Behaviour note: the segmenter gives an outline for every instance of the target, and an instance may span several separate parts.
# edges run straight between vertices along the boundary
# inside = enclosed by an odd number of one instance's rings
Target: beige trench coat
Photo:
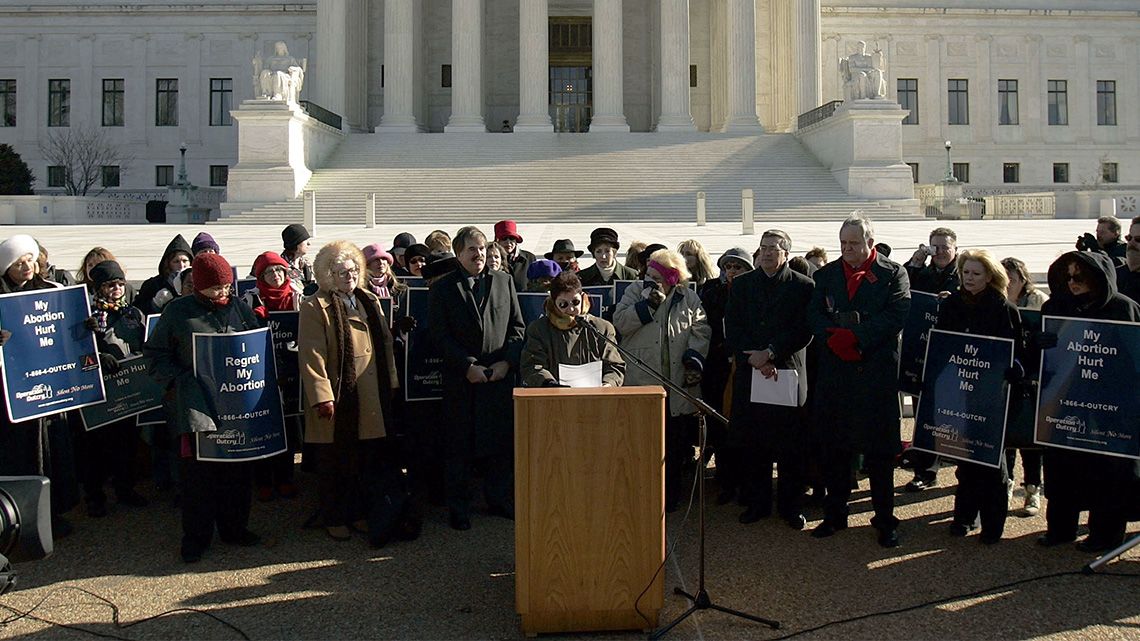
[[[324,402],[338,400],[340,363],[332,312],[333,294],[322,291],[301,303],[299,318],[299,360],[305,406],[305,441],[312,443],[333,443],[334,420],[320,417],[314,406]],[[368,304],[379,306],[378,298],[370,292],[357,291],[357,309],[348,308],[348,321],[355,359],[355,370],[360,401],[358,434],[361,440],[380,438],[386,436],[385,421],[380,400],[380,386],[386,383],[395,388],[398,380],[391,343],[385,346],[374,346],[362,306]],[[387,368],[387,380],[384,381],[379,368]]]

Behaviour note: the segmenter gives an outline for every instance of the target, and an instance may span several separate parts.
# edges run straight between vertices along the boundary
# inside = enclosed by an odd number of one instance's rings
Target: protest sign
[[[150,376],[147,362],[140,356],[133,356],[119,361],[120,367],[115,374],[104,374],[105,402],[82,408],[80,412],[86,430],[90,431],[125,418],[134,417],[149,411],[163,408],[163,388]]]
[[[1010,387],[1005,381],[1005,371],[1012,365],[1014,357],[1014,341],[1010,339],[972,335],[935,329],[930,331],[924,361],[923,383],[915,415],[914,448],[947,457],[999,468],[1002,458]]]
[[[239,279],[235,280],[235,288],[236,294],[239,298],[247,292],[257,288],[257,278],[248,278],[246,279]]]
[[[591,313],[599,317],[612,321],[612,318],[615,305],[617,299],[615,298],[616,290],[615,286],[611,284],[603,286],[594,286],[584,287],[583,291],[592,297],[591,302],[593,304],[595,300],[600,300],[600,306],[591,308]],[[592,298],[599,297],[598,299]]]
[[[1140,376],[1140,324],[1133,323],[1044,316],[1044,332],[1057,335],[1057,346],[1043,350],[1040,369],[1035,442],[1044,445],[1122,457],[1140,458],[1140,396],[1135,389]]]
[[[25,421],[104,402],[105,391],[99,367],[96,341],[93,333],[84,323],[91,313],[85,285],[71,287],[43,289],[0,295],[0,329],[11,331],[11,336],[0,350],[5,401],[10,419],[13,423]]]
[[[405,362],[403,387],[406,401],[438,400],[442,397],[442,359],[436,352],[428,334],[428,316],[429,292],[427,288],[408,288],[405,314],[416,319],[416,327],[406,336]]]
[[[267,324],[272,333],[278,385],[281,389],[282,403],[286,417],[303,413],[301,394],[302,389],[299,364],[298,343],[299,311],[275,311],[268,314]]]
[[[200,383],[213,413],[216,431],[196,433],[198,446],[197,458],[201,461],[224,462],[241,462],[269,457],[287,450],[280,391],[277,384],[273,345],[268,328],[221,334],[194,333],[194,374]]]
[[[159,408],[142,413],[138,416],[137,423],[140,426],[166,423],[165,407],[161,406]],[[146,316],[144,336],[144,342],[150,337],[161,315],[155,314]]]
[[[937,320],[940,300],[937,295],[912,290],[909,313],[902,331],[899,371],[899,391],[916,395],[922,391],[922,375],[928,337]]]

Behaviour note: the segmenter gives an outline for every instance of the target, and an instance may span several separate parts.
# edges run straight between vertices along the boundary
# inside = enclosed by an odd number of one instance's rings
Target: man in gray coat
[[[824,448],[824,473],[827,495],[824,520],[811,534],[821,539],[847,527],[853,460],[861,452],[869,472],[874,513],[872,524],[877,530],[879,544],[884,547],[898,546],[897,519],[894,515],[893,460],[900,450],[900,410],[897,389],[899,354],[899,336],[910,307],[910,285],[905,269],[876,252],[871,221],[856,211],[843,222],[840,231],[841,260],[827,264],[814,274],[815,286],[807,318],[815,340],[826,348],[820,350],[817,390],[813,391],[815,420],[820,429]]]

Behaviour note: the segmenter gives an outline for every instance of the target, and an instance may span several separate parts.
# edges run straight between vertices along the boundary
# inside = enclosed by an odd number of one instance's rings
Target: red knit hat
[[[218,254],[202,253],[195,257],[192,264],[194,289],[198,291],[206,290],[219,285],[229,285],[233,283],[233,273],[231,267],[224,257]]]
[[[275,252],[269,251],[258,256],[255,260],[253,266],[253,272],[255,277],[260,278],[266,268],[274,265],[289,268],[288,262]]]

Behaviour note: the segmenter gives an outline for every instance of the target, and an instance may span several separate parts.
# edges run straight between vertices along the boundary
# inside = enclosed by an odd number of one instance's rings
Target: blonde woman
[[[616,307],[613,324],[622,337],[622,345],[652,368],[694,395],[699,396],[701,378],[709,348],[711,329],[698,295],[686,286],[691,276],[685,261],[678,252],[660,248],[647,259],[645,280],[630,285]],[[682,495],[681,478],[682,466],[686,460],[691,460],[696,428],[695,409],[689,402],[678,396],[669,393],[666,423],[666,510],[676,510]],[[656,379],[635,364],[629,364],[624,383],[631,386],[656,384]]]
[[[691,280],[697,285],[698,289],[708,281],[719,278],[719,271],[705,248],[696,239],[689,239],[681,242],[678,246],[677,251],[683,258],[687,268],[691,275]]]
[[[314,445],[318,464],[318,488],[322,521],[330,538],[341,542],[350,538],[349,526],[358,531],[367,531],[372,545],[383,545],[391,531],[368,531],[369,481],[381,477],[392,464],[392,452],[386,437],[392,429],[391,397],[398,384],[391,333],[377,296],[360,285],[367,274],[363,252],[349,241],[336,241],[323,246],[313,264],[319,291],[300,305],[299,356],[305,403],[305,441]]]
[[[1021,387],[1025,373],[1020,364],[1025,358],[1019,312],[1006,299],[1008,277],[1002,265],[986,250],[972,249],[959,252],[956,263],[960,286],[941,303],[936,329],[991,337],[1008,338],[1014,341],[1015,365],[1005,372],[1007,384]],[[960,461],[957,467],[958,486],[955,493],[954,515],[950,530],[951,536],[966,536],[973,528],[980,514],[981,529],[980,540],[985,544],[1000,542],[1008,510],[1007,484],[1009,477],[1003,456],[1001,467],[997,469],[971,462]]]

